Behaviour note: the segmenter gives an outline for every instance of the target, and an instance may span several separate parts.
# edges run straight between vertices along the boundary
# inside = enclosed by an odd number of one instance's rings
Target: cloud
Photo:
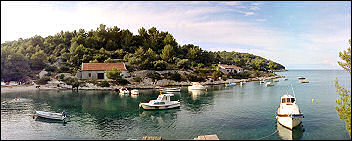
[[[260,8],[256,6],[252,6],[248,8],[251,10],[259,10]]]
[[[264,4],[262,3],[253,3],[250,5],[255,5],[256,6]]]
[[[256,19],[256,21],[263,22],[267,21],[265,20],[267,19]]]
[[[219,3],[227,5],[234,6],[241,5],[241,2],[239,1],[228,1],[224,2],[219,2]]]

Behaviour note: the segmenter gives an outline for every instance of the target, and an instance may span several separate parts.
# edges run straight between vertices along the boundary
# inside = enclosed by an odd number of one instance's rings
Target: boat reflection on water
[[[137,95],[131,95],[131,98],[137,98],[139,96]]]
[[[298,140],[302,138],[304,130],[302,126],[303,125],[299,125],[294,128],[291,130],[283,126],[278,122],[277,123],[277,129],[279,137],[283,140]]]
[[[177,112],[181,110],[179,109],[170,109],[166,110],[151,110],[153,111],[147,110],[143,110],[143,112],[140,112],[139,115],[142,120],[147,121],[148,124],[173,124],[177,117]]]
[[[198,99],[200,95],[207,93],[206,92],[202,90],[188,90],[191,95],[193,100],[194,100]]]

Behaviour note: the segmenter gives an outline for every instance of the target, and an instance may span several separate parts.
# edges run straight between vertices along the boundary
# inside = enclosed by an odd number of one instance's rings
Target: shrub
[[[142,77],[141,79],[138,75],[137,77],[135,77],[132,79],[136,82],[141,82],[142,81]]]
[[[181,69],[184,68],[182,69],[186,69],[190,68],[190,64],[191,65],[189,60],[187,59],[183,59],[178,62],[177,63],[177,68]]]
[[[70,72],[70,68],[69,67],[64,65],[65,66],[61,66],[58,71],[59,72],[63,73],[64,72]]]
[[[148,73],[147,76],[148,77],[152,79],[154,80],[152,81],[156,80],[160,80],[161,79],[161,75],[158,73]]]
[[[166,79],[172,79],[170,80],[180,81],[181,79],[181,75],[177,72],[173,73],[167,73],[165,76]]]
[[[58,79],[61,80],[63,80],[65,76],[66,75],[62,74],[60,75],[59,75]]]
[[[110,87],[110,84],[106,81],[102,81],[100,84],[101,87]]]
[[[43,76],[43,77],[37,80],[37,84],[42,85],[48,84],[46,83],[51,80],[49,76]]]
[[[45,70],[49,72],[53,72],[57,71],[57,67],[52,65],[53,66],[47,65],[45,68]]]
[[[159,60],[154,62],[154,66],[155,70],[165,70],[167,68],[168,64],[166,61],[162,60]]]

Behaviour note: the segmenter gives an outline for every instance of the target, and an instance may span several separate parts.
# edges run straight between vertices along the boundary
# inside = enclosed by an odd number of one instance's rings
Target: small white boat
[[[225,85],[226,87],[238,85],[235,83],[225,83]]]
[[[285,81],[289,79],[287,78],[284,79]]]
[[[36,115],[40,117],[45,118],[57,120],[65,120],[66,118],[70,118],[69,117],[65,112],[61,113],[43,112],[45,111],[36,111]]]
[[[132,89],[134,90],[131,90],[131,95],[138,95],[139,93],[140,92],[136,89]]]
[[[297,79],[306,79],[303,77],[297,77]]]
[[[175,88],[162,88],[158,89],[161,91],[172,92],[180,92],[181,90],[181,88],[179,87]]]
[[[273,82],[279,82],[279,80],[278,79],[274,79]]]
[[[266,87],[270,86],[274,86],[275,85],[271,82],[267,82],[265,85]]]
[[[305,79],[303,80],[299,80],[299,83],[309,83],[309,80]]]
[[[188,90],[205,90],[206,88],[206,87],[202,85],[198,82],[192,82],[192,86],[188,86]]]
[[[178,101],[170,101],[170,97],[175,95],[173,94],[160,94],[156,100],[150,100],[149,103],[140,103],[139,106],[140,107],[147,110],[156,110],[176,108],[180,107],[180,102]]]
[[[285,127],[291,129],[291,130],[302,122],[302,118],[304,118],[303,113],[301,113],[299,108],[297,104],[296,103],[296,98],[292,95],[286,94],[281,97],[281,102],[278,108],[277,109],[276,114],[277,114],[276,118],[279,123]]]
[[[119,89],[120,94],[129,94],[129,92],[127,88],[123,87]]]

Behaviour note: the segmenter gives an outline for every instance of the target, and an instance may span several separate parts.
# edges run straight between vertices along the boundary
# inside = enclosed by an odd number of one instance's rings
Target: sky
[[[275,1],[163,1],[151,1],[147,2],[135,1],[106,1],[102,2],[88,1],[56,1],[52,2],[46,1],[37,2],[19,1],[1,1],[1,42],[23,39],[38,35],[45,37],[49,35],[54,35],[62,30],[67,31],[82,29],[88,30],[95,29],[102,23],[110,27],[116,26],[122,29],[128,29],[136,35],[141,27],[148,29],[155,26],[159,31],[169,31],[180,45],[189,44],[197,45],[204,50],[213,51],[232,51],[255,54],[284,65],[288,70],[299,69],[342,69],[337,63],[340,59],[338,54],[349,47],[348,41],[351,37],[351,1],[330,2],[326,1],[319,2],[315,1],[306,2],[298,1],[289,1],[285,2]]]

